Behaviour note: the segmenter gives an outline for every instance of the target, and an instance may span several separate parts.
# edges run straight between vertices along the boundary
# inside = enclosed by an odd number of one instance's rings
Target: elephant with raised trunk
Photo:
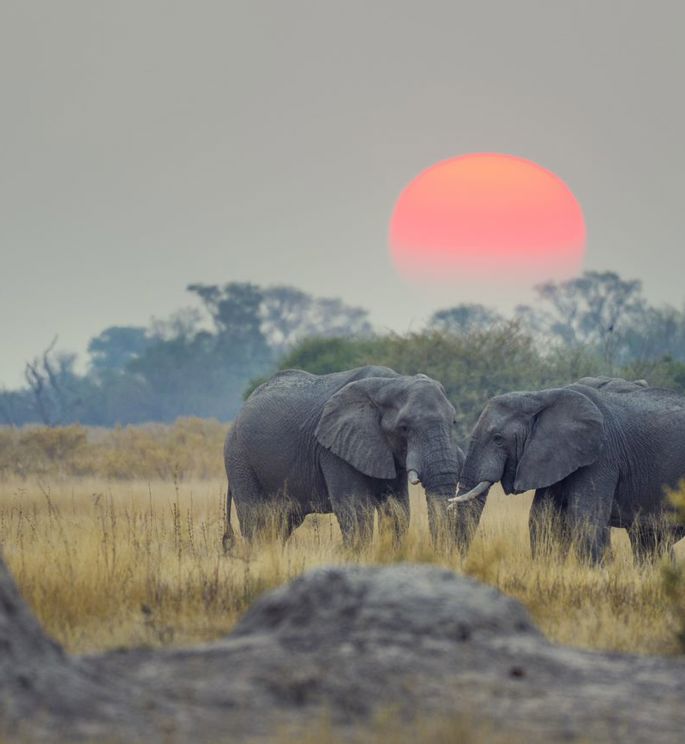
[[[636,560],[656,557],[685,535],[685,527],[671,522],[664,489],[676,486],[685,475],[685,397],[672,391],[647,387],[644,381],[631,382],[613,378],[585,378],[567,387],[531,392],[515,392],[491,398],[473,429],[457,494],[451,501],[462,530],[462,549],[466,550],[480,518],[490,486],[499,481],[507,495],[535,490],[529,521],[531,547],[534,557],[538,551],[541,526],[548,518],[563,550],[575,539],[580,556],[595,563],[600,562],[609,543],[610,527],[627,528]]]
[[[275,518],[281,537],[285,540],[309,513],[335,513],[346,545],[364,543],[372,535],[374,511],[378,511],[379,523],[389,525],[398,541],[409,523],[408,481],[422,483],[427,493],[431,531],[436,535],[439,499],[443,509],[449,495],[454,495],[464,455],[456,444],[455,409],[448,400],[441,384],[424,375],[403,376],[386,367],[369,366],[332,374],[316,375],[298,370],[282,371],[255,390],[245,403],[227,437],[225,447],[225,462],[228,479],[226,549],[232,544],[231,502],[234,498],[242,534],[248,541],[267,528],[267,521]]]

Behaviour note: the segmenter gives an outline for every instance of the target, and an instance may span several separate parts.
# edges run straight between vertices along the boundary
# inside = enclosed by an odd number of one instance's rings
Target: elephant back
[[[387,367],[371,365],[322,375],[313,374],[299,369],[288,369],[277,372],[253,391],[247,400],[270,393],[290,392],[295,393],[301,390],[306,390],[316,399],[317,393],[326,397],[333,394],[349,383],[370,377],[394,378],[400,376],[397,372]]]

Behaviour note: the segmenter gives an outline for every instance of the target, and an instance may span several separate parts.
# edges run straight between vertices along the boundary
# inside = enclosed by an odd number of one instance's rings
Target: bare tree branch
[[[57,343],[58,335],[53,340],[43,353],[41,360],[36,359],[32,362],[27,362],[25,368],[24,375],[28,385],[33,394],[35,408],[40,418],[46,426],[54,426],[57,422],[49,409],[54,408],[54,404],[50,399],[50,394],[46,382],[50,382],[54,375],[49,360],[49,355]]]

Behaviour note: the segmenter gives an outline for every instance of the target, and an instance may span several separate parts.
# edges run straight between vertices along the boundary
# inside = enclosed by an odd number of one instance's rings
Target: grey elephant
[[[610,527],[627,528],[636,560],[653,559],[685,535],[685,527],[670,522],[663,487],[675,487],[685,475],[685,397],[672,391],[647,387],[644,381],[631,382],[617,378],[585,378],[567,387],[531,392],[515,392],[493,397],[485,407],[473,431],[460,480],[458,495],[450,500],[462,529],[462,549],[466,549],[482,512],[490,485],[500,480],[506,494],[535,490],[529,521],[532,554],[537,555],[542,522],[549,514],[563,550],[574,538],[581,558],[600,563],[609,543]]]
[[[455,411],[440,383],[424,375],[403,376],[386,367],[368,366],[332,374],[316,375],[298,370],[281,371],[254,391],[243,406],[225,441],[225,462],[228,479],[226,549],[233,543],[234,533],[230,522],[232,498],[235,502],[243,536],[249,540],[267,528],[268,519],[274,519],[283,540],[311,513],[335,513],[346,545],[367,541],[372,534],[374,510],[378,510],[379,523],[389,525],[398,541],[407,527],[409,516],[408,480],[422,483],[427,493],[431,531],[435,537],[439,515],[436,500],[446,505],[446,498],[454,494],[464,457],[455,440]]]

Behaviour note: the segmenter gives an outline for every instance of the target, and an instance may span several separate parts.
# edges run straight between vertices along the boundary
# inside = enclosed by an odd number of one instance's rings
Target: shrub
[[[219,477],[224,473],[222,452],[227,426],[215,420],[187,418],[178,420],[172,425],[153,424],[119,427],[112,429],[89,428],[76,425],[52,428],[31,426],[18,429],[0,428],[0,476],[101,476],[114,479],[174,479]]]
[[[569,350],[555,349],[543,355],[531,336],[525,333],[517,322],[496,325],[487,330],[476,330],[469,333],[454,333],[439,331],[428,331],[403,335],[392,334],[360,339],[341,338],[327,339],[322,338],[305,340],[280,361],[279,369],[299,368],[319,375],[369,364],[388,366],[403,374],[411,375],[421,372],[442,382],[449,398],[457,410],[461,437],[467,436],[487,399],[499,393],[567,384],[585,375],[603,372],[602,362],[583,348]],[[262,380],[255,380],[246,391],[248,395]]]

